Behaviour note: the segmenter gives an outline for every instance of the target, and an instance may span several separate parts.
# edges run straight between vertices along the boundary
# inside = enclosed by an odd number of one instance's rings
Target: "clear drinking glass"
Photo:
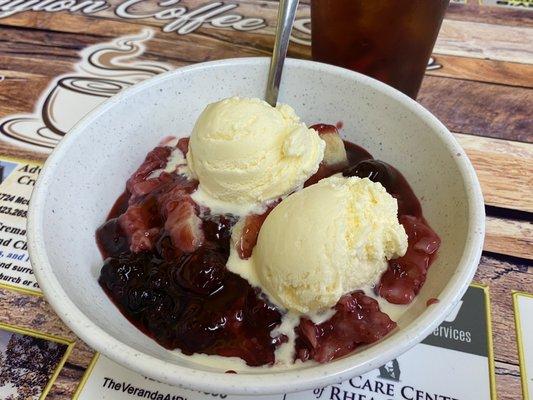
[[[416,98],[429,59],[439,31],[449,0],[311,0],[312,48],[313,59],[351,69],[375,78],[396,88],[411,97]]]

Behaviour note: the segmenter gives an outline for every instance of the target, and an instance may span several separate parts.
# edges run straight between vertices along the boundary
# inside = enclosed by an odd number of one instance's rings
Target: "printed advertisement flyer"
[[[40,165],[36,163],[4,158],[0,158],[0,284],[31,293],[41,293],[32,271],[27,250],[26,233],[26,219],[30,196],[41,169]]]

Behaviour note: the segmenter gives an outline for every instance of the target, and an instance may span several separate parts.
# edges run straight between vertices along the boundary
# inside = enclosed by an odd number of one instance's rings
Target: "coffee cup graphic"
[[[101,78],[79,77],[73,77],[60,78],[57,84],[47,96],[42,108],[42,119],[46,127],[61,136],[70,130],[81,118],[108,98],[118,93],[132,84],[128,82]],[[69,104],[69,107],[61,107],[65,104]]]
[[[107,99],[133,84],[171,69],[167,64],[151,61],[142,61],[137,58],[146,51],[143,43],[153,37],[153,30],[144,28],[138,35],[120,37],[108,43],[96,44],[85,49],[80,53],[81,59],[75,66],[76,72],[57,77],[41,95],[32,114],[21,114],[8,116],[0,119],[0,139],[19,146],[43,152],[50,152],[68,131],[84,116]]]

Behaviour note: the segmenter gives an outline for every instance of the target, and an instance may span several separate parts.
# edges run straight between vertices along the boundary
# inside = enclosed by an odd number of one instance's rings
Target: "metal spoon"
[[[287,52],[291,30],[294,22],[296,10],[298,5],[298,0],[279,0],[278,20],[274,47],[269,70],[268,80],[265,98],[268,103],[274,107],[276,106],[281,78],[283,68]]]

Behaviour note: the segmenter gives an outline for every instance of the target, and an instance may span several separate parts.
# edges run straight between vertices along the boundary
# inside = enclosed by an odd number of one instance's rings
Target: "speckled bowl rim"
[[[180,74],[213,68],[254,66],[268,68],[269,58],[237,58],[201,63],[177,69],[152,78],[123,91],[105,102],[84,117],[63,139],[45,163],[31,198],[28,220],[28,240],[31,263],[36,277],[46,299],[66,325],[81,339],[96,350],[128,368],[159,381],[185,388],[219,393],[236,394],[273,394],[310,389],[342,381],[372,370],[397,357],[428,336],[441,322],[462,297],[473,277],[479,262],[483,245],[485,226],[484,204],[480,186],[475,172],[469,160],[454,137],[437,118],[415,101],[398,91],[378,81],[355,72],[334,66],[305,60],[287,59],[287,65],[298,68],[317,70],[324,74],[331,74],[352,80],[356,80],[398,101],[415,114],[431,127],[431,131],[441,139],[451,153],[461,152],[460,157],[452,157],[459,169],[467,192],[468,210],[468,239],[456,272],[442,292],[437,303],[428,308],[414,321],[395,335],[385,339],[363,351],[333,362],[301,370],[272,372],[253,374],[226,374],[222,372],[207,372],[177,365],[138,351],[114,338],[96,325],[71,301],[57,280],[47,254],[43,233],[43,216],[49,187],[48,182],[54,178],[64,155],[74,148],[85,127],[95,119],[126,98],[162,81],[176,79]]]

